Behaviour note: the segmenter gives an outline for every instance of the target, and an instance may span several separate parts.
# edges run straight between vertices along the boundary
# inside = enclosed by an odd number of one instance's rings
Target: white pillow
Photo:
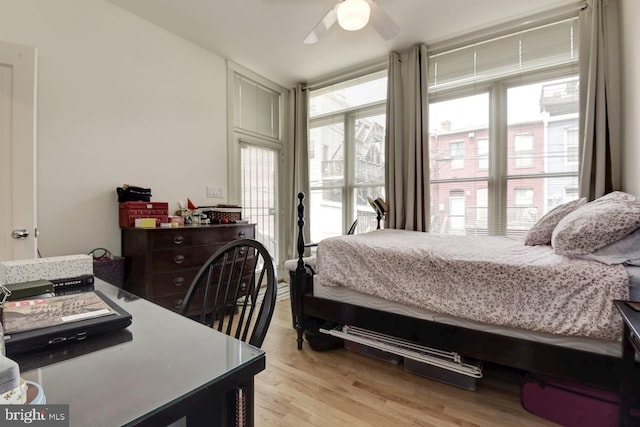
[[[640,227],[640,198],[620,191],[616,191],[601,197],[580,207],[560,220],[552,234],[552,245],[556,254],[568,256],[588,254],[617,241],[630,234]]]
[[[586,198],[580,198],[557,206],[548,212],[542,217],[536,223],[527,233],[525,240],[525,245],[551,245],[552,234],[555,228],[564,217],[586,203]]]

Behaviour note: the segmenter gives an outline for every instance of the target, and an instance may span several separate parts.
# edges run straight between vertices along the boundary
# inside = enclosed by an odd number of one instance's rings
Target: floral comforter
[[[612,303],[613,299],[627,299],[629,294],[628,276],[623,266],[569,258],[555,254],[550,246],[525,246],[521,240],[506,237],[488,236],[481,237],[440,235],[402,230],[378,230],[370,233],[326,239],[319,243],[317,253],[317,265],[324,286],[344,286],[363,293],[445,314],[491,324],[571,336],[580,336],[614,341],[620,339],[622,327],[621,319]]]

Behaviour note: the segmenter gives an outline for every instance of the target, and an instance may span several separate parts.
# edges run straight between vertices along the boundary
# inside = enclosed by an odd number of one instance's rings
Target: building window
[[[486,228],[487,219],[488,195],[488,188],[481,188],[476,190],[476,204],[475,202],[476,219],[477,223],[482,224]]]
[[[532,134],[516,134],[513,141],[514,143],[514,164],[516,168],[529,167],[533,166],[534,143],[534,139]]]
[[[566,163],[571,164],[577,164],[579,160],[579,145],[578,128],[569,128],[565,130],[565,147]]]
[[[464,161],[465,157],[464,148],[464,141],[458,141],[457,142],[453,142],[449,144],[450,157],[451,161],[451,169],[460,169],[464,167]]]
[[[448,228],[449,233],[454,234],[464,234],[465,222],[465,209],[466,203],[465,201],[464,190],[451,190],[449,196],[449,205]]]
[[[385,164],[384,141],[386,121],[386,102],[387,72],[384,70],[324,87],[310,90],[309,121],[309,153],[322,153],[321,159],[317,156],[309,158],[310,196],[308,201],[310,233],[311,240],[316,242],[328,237],[344,234],[355,219],[358,219],[357,233],[375,230],[376,226],[376,215],[368,203],[368,199],[384,198],[384,168]]]
[[[430,195],[432,220],[430,231],[436,233],[455,233],[523,236],[535,220],[573,194],[566,189],[578,187],[578,162],[567,162],[570,157],[577,160],[568,129],[577,129],[579,116],[578,95],[579,78],[576,69],[578,61],[577,18],[573,17],[538,27],[524,27],[513,33],[476,41],[468,45],[449,50],[434,45],[429,52]],[[463,191],[465,205],[464,226],[449,227],[451,213],[441,206],[460,206],[460,201],[452,200],[451,190]],[[463,159],[453,155],[463,153]]]
[[[489,165],[489,140],[486,138],[481,138],[476,140],[477,148],[477,155],[478,169],[488,169]]]
[[[508,215],[510,223],[523,229],[527,229],[534,225],[538,218],[537,212],[535,207],[534,198],[534,189],[530,188],[514,188],[514,206],[508,210]]]

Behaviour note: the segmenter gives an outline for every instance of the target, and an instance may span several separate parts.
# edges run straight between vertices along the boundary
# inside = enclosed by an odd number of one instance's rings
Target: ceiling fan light
[[[340,26],[347,31],[356,31],[361,29],[368,23],[370,15],[370,7],[366,0],[345,0],[337,7],[337,19]]]

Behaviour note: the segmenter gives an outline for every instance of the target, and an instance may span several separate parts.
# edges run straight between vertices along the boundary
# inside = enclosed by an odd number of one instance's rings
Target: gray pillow
[[[586,198],[580,198],[557,206],[548,212],[542,217],[536,223],[528,232],[525,238],[525,245],[551,245],[552,234],[555,228],[564,217],[586,203]]]
[[[640,198],[620,191],[616,191],[601,197],[580,207],[563,218],[557,225],[552,234],[552,243],[555,253],[567,256],[589,254],[600,248],[622,239],[640,227]]]
[[[573,257],[584,259],[597,261],[608,265],[617,264],[623,264],[627,265],[640,266],[640,228],[625,237],[615,242],[600,248],[590,254],[576,255]]]

